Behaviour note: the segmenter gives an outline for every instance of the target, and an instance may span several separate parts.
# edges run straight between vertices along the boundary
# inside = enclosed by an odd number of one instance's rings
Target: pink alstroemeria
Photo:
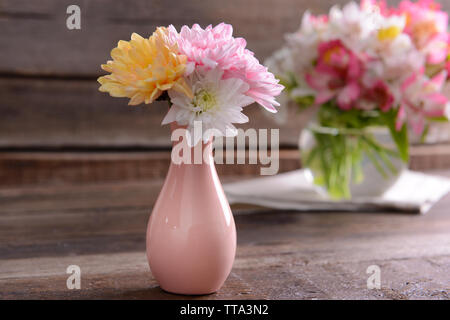
[[[438,64],[444,61],[447,55],[447,44],[449,36],[447,31],[448,27],[448,14],[440,9],[440,5],[432,0],[420,0],[415,3],[408,1],[402,1],[399,5],[397,14],[406,15],[406,21],[405,32],[410,35],[417,48],[426,54],[428,62],[432,64]]]
[[[389,110],[393,107],[394,101],[394,97],[390,89],[386,83],[378,79],[374,84],[363,89],[360,97],[357,103],[359,109],[370,110],[380,108],[381,111],[385,112]]]
[[[424,127],[426,118],[449,117],[450,108],[450,104],[448,99],[445,95],[441,93],[442,88],[448,73],[444,70],[431,79],[426,77],[421,69],[421,71],[411,76],[403,83],[401,88],[403,99],[399,109],[396,126],[399,131],[407,118],[413,130],[417,134],[422,134]]]
[[[335,98],[339,107],[344,110],[348,110],[352,108],[359,97],[361,92],[359,81],[363,72],[362,63],[355,54],[344,46],[340,40],[334,40],[321,43],[318,48],[319,54],[317,64],[312,73],[306,74],[305,79],[310,87],[317,91],[314,103],[319,105]]]
[[[249,85],[249,89],[246,94],[270,112],[277,112],[275,106],[279,106],[274,97],[280,94],[284,87],[277,82],[279,82],[272,73],[268,72],[267,68],[261,65],[252,52],[246,48],[246,41],[242,38],[235,38],[232,36],[233,30],[232,26],[228,24],[222,23],[214,27],[210,25],[203,29],[198,24],[194,24],[191,28],[183,26],[177,38],[178,46],[180,53],[186,55],[188,59],[187,72],[187,76],[197,67],[209,69],[219,68],[224,71],[223,76],[224,79],[233,78],[237,78],[242,80]]]

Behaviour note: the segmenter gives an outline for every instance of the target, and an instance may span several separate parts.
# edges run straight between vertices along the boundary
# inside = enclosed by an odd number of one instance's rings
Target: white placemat
[[[223,186],[230,204],[240,203],[250,204],[277,209],[287,209],[305,211],[354,211],[393,210],[414,213],[425,213],[440,199],[450,191],[450,179],[407,170],[403,172],[395,184],[380,197],[372,198],[357,198],[350,201],[335,201],[328,198],[321,189],[309,182],[306,176],[307,172],[303,170],[296,170],[290,172],[226,184]]]

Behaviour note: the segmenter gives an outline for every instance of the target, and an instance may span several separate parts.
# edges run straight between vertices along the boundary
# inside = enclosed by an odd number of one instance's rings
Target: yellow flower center
[[[203,89],[202,89],[196,93],[194,97],[193,102],[194,107],[201,109],[197,112],[200,114],[209,110],[210,110],[217,105],[217,102],[215,96],[209,92]]]
[[[378,30],[378,38],[380,41],[391,40],[395,39],[401,32],[403,30],[397,26],[392,26]]]
[[[335,54],[339,55],[340,54],[341,54],[342,49],[339,47],[335,46],[327,50],[324,54],[323,58],[326,64],[330,64],[332,56]]]

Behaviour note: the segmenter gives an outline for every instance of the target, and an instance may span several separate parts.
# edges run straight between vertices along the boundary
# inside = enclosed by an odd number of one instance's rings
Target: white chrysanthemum
[[[283,84],[289,84],[290,79],[288,74],[293,72],[294,68],[294,61],[291,50],[285,47],[283,47],[273,53],[271,57],[267,58],[264,62],[264,64],[276,77],[280,79]]]
[[[176,121],[179,125],[186,126],[193,140],[189,142],[194,145],[198,143],[202,137],[198,137],[194,135],[194,122],[200,121],[202,123],[203,141],[206,142],[213,136],[234,136],[238,133],[232,123],[244,123],[248,122],[248,117],[241,112],[245,106],[250,104],[255,101],[244,94],[249,90],[249,86],[242,80],[235,78],[222,79],[223,71],[218,68],[207,71],[198,69],[185,79],[187,83],[191,88],[193,93],[193,99],[187,96],[174,90],[168,91],[172,105],[167,114],[163,120],[162,124],[167,124]]]
[[[311,68],[314,61],[317,57],[317,45],[321,42],[329,39],[329,32],[328,23],[321,17],[314,16],[307,10],[303,15],[301,25],[297,31],[293,33],[285,35],[288,47],[288,50],[284,51],[279,50],[278,59],[282,61],[287,61],[291,66],[290,71],[298,74],[302,74],[306,72]],[[283,62],[284,65],[287,62]]]

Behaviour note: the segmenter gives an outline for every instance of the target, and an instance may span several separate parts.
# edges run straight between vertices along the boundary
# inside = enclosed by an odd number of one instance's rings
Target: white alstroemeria
[[[304,41],[308,43],[315,43],[318,41],[323,40],[328,38],[329,26],[325,15],[315,16],[311,14],[307,9],[303,14],[300,27],[296,33],[301,35]],[[287,37],[289,38],[289,34]]]
[[[280,80],[282,84],[287,86],[291,85],[292,79],[294,76],[293,72],[294,68],[292,53],[287,47],[283,47],[275,52],[268,58],[264,61],[264,65]],[[277,109],[278,112],[274,114],[270,114],[270,118],[272,116],[276,123],[281,125],[287,122],[288,118],[288,107],[290,99],[288,95],[287,91],[283,90],[280,94],[277,99],[278,103],[280,104]],[[269,116],[269,114],[264,111],[265,116]]]
[[[290,59],[292,62],[292,67],[289,71],[300,74],[309,71],[306,69],[310,68],[317,56],[317,47],[320,42],[328,40],[329,36],[328,28],[328,24],[324,16],[314,16],[307,10],[303,15],[300,27],[296,32],[285,35],[289,50]]]
[[[274,52],[269,58],[264,61],[264,65],[279,79],[282,81],[283,85],[289,84],[290,80],[290,76],[289,74],[293,72],[294,64],[292,53],[288,48],[284,47]]]
[[[384,57],[387,57],[393,54],[401,55],[406,52],[411,51],[414,47],[409,36],[403,33],[406,22],[406,20],[404,16],[393,15],[388,17],[382,17],[379,21],[377,28],[371,35],[369,45],[367,49],[369,54],[373,54],[380,55]]]
[[[368,62],[368,67],[374,71],[379,77],[389,82],[401,82],[412,73],[417,71],[424,63],[425,56],[416,49],[409,35],[402,33],[406,23],[405,16],[393,15],[388,17],[383,17],[379,22],[379,28],[373,33],[367,49],[367,53],[372,56],[376,56],[380,59]]]
[[[347,47],[356,52],[360,51],[366,46],[370,36],[376,29],[381,16],[379,13],[368,10],[361,10],[360,6],[354,2],[350,2],[341,9],[337,4],[330,9],[329,18],[329,27],[330,33],[329,37],[332,39],[340,39]]]
[[[249,85],[240,79],[234,78],[222,79],[223,71],[217,68],[207,71],[198,69],[185,79],[187,83],[191,88],[193,93],[193,99],[187,96],[174,90],[169,90],[168,92],[172,105],[169,110],[162,123],[163,125],[176,121],[179,125],[186,126],[192,139],[187,141],[191,146],[196,144],[203,138],[204,143],[208,141],[214,136],[236,136],[237,130],[232,123],[244,123],[248,122],[248,117],[241,112],[245,106],[250,104],[255,101],[244,94],[249,90]],[[202,127],[203,137],[194,136],[194,122],[198,121],[202,122]]]

